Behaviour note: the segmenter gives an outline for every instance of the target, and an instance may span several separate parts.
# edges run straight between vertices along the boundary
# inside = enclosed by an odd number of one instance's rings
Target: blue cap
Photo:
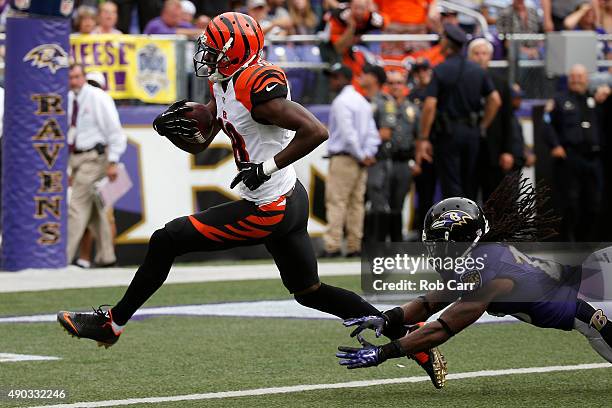
[[[466,34],[463,29],[461,29],[458,25],[452,24],[446,23],[448,24],[444,24],[444,33],[447,38],[454,43],[458,45],[463,45],[467,42],[467,38]]]

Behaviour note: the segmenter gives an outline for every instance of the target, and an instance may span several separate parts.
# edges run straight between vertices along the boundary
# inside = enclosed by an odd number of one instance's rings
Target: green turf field
[[[130,323],[120,341],[108,350],[96,347],[94,342],[71,338],[56,323],[0,324],[0,353],[12,353],[57,356],[63,359],[51,361],[0,363],[0,389],[16,388],[62,388],[68,390],[70,402],[156,397],[309,384],[338,383],[361,380],[422,376],[423,372],[410,360],[394,360],[376,368],[349,371],[337,364],[334,352],[338,344],[349,344],[348,331],[336,321],[262,318],[156,317]],[[601,368],[590,370],[513,375],[451,380],[443,391],[435,390],[429,382],[311,391],[283,394],[132,405],[163,407],[341,407],[366,406],[379,407],[434,406],[507,407],[609,406],[609,394],[612,389],[612,369]],[[472,327],[442,346],[452,373],[513,368],[567,365],[604,362],[579,334],[536,329],[524,324],[487,324]],[[166,285],[154,296],[146,306],[289,298],[279,280]],[[93,305],[116,302],[123,288],[103,288],[9,294],[0,294],[0,316],[48,313],[63,309],[86,309]],[[324,281],[358,290],[358,277],[336,277]],[[44,405],[41,401],[14,402],[0,399],[0,407]]]

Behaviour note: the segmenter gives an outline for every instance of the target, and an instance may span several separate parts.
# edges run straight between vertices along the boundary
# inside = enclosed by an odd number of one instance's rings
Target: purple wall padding
[[[7,48],[6,53],[4,134],[2,138],[2,217],[3,231],[2,254],[2,269],[12,271],[28,268],[56,268],[66,266],[67,212],[66,194],[67,180],[65,171],[67,167],[68,148],[66,139],[67,129],[68,58],[70,25],[69,19],[27,16],[23,17],[12,17],[7,20]]]

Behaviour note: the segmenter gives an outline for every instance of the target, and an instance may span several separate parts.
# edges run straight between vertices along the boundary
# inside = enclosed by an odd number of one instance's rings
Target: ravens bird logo
[[[42,44],[30,50],[23,59],[24,63],[30,61],[32,66],[42,69],[46,67],[54,74],[61,68],[67,68],[69,65],[69,57],[65,50],[60,46],[56,44]]]
[[[450,210],[441,214],[431,225],[431,229],[446,229],[452,231],[454,227],[467,224],[467,220],[472,220],[473,218],[467,213],[463,211],[459,210]]]

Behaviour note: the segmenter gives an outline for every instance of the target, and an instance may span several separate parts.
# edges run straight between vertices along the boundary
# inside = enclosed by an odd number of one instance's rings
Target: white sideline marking
[[[63,289],[126,286],[130,283],[136,271],[136,267],[123,268],[85,269],[73,266],[57,269],[30,269],[17,272],[0,272],[0,293]],[[278,279],[279,273],[271,259],[270,262],[263,264],[249,264],[243,263],[224,265],[173,266],[165,283],[185,283],[248,280]],[[358,260],[348,262],[322,262],[318,264],[319,276],[323,277],[332,276],[354,276],[358,278],[361,272],[361,264]]]
[[[280,300],[259,301],[247,302],[232,302],[196,305],[171,306],[143,308],[136,312],[135,317],[147,317],[168,315],[179,316],[206,316],[229,317],[264,318],[288,318],[311,319],[328,319],[339,320],[335,316],[302,306],[292,299]],[[0,324],[7,323],[21,323],[56,322],[56,314],[44,314],[40,315],[0,317]],[[511,316],[497,317],[484,314],[477,322],[482,323],[518,321]],[[397,305],[391,304],[375,304],[374,306],[380,310],[386,310]],[[435,315],[430,319],[436,319],[439,315]]]
[[[135,398],[131,399],[99,401],[39,406],[30,408],[84,408],[107,407],[148,403],[176,402],[180,401],[218,399],[238,397],[283,394],[319,390],[369,387],[370,386],[421,382],[430,381],[429,377],[425,376],[369,380],[322,384],[309,384],[290,386],[264,388],[236,391],[228,391],[161,397]],[[446,378],[450,380],[484,377],[491,377],[520,374],[542,373],[607,368],[612,367],[610,363],[594,363],[592,364],[584,364],[564,366],[552,366],[480,371],[449,374]]]
[[[30,355],[20,354],[4,353],[0,353],[0,363],[7,362],[35,361],[59,360],[59,357],[48,356]]]

